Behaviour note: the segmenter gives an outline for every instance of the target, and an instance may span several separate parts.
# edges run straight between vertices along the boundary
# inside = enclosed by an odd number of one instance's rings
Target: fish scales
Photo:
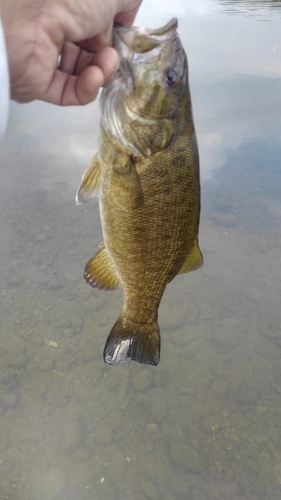
[[[176,19],[161,29],[142,31],[140,36],[138,28],[115,28],[115,44],[120,56],[120,69],[112,83],[104,90],[101,102],[101,125],[97,154],[83,178],[77,196],[78,204],[92,197],[96,189],[100,186],[100,212],[104,242],[100,250],[86,266],[84,275],[87,282],[94,287],[114,290],[121,284],[124,291],[124,307],[108,337],[104,351],[104,359],[108,364],[119,365],[132,360],[157,366],[160,356],[160,335],[157,321],[160,302],[167,284],[177,275],[199,268],[204,263],[198,244],[200,201],[199,159],[188,84],[187,61],[176,30]]]

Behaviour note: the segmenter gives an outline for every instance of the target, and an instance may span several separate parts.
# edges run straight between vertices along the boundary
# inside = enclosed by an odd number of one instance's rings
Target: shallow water
[[[110,293],[90,290],[83,282],[82,269],[102,240],[97,203],[76,208],[74,196],[82,174],[95,151],[98,127],[98,103],[79,109],[60,109],[41,103],[20,106],[12,103],[8,132],[1,146],[0,245],[1,256],[0,391],[0,498],[22,500],[178,500],[279,500],[281,492],[281,315],[280,304],[281,252],[281,91],[281,2],[263,1],[158,1],[145,0],[136,23],[156,27],[175,14],[179,17],[181,34],[189,59],[190,81],[201,159],[202,187],[202,212],[199,241],[206,261],[202,269],[176,279],[167,288],[160,309],[162,340],[161,362],[157,368],[132,364],[113,368],[103,364],[102,353],[107,335],[122,306],[122,292]]]

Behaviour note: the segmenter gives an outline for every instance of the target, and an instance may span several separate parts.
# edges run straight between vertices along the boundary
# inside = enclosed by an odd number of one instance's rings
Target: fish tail
[[[147,364],[156,366],[159,362],[160,356],[160,334],[158,324],[156,320],[150,320],[146,323],[140,323],[129,321],[123,317],[123,313],[120,314],[107,339],[104,350],[104,360],[107,364],[114,365],[121,365],[133,360],[143,364]]]

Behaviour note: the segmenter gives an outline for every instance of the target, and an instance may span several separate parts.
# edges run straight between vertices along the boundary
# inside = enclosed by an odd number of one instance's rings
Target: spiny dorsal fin
[[[101,289],[109,291],[114,291],[120,286],[120,282],[119,278],[107,253],[105,247],[101,244],[101,248],[91,260],[87,264],[84,271],[84,279],[90,286],[94,288]]]
[[[198,245],[198,239],[197,235],[194,242],[194,246],[191,252],[186,259],[180,270],[177,275],[182,274],[192,271],[193,271],[199,268],[203,265],[203,257],[200,249]]]
[[[76,197],[76,201],[77,205],[79,205],[88,201],[89,201],[95,197],[100,186],[100,166],[98,160],[98,155],[96,154],[92,159],[89,166],[83,175],[82,180],[77,192]]]

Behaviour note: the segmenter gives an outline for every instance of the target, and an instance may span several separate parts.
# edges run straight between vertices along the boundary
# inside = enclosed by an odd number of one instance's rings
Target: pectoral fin
[[[76,201],[77,205],[87,202],[94,198],[97,194],[98,190],[100,186],[100,166],[98,160],[98,155],[96,154],[91,161],[88,168],[83,175],[82,180],[77,192],[76,197]]]
[[[115,187],[115,194],[122,204],[128,207],[136,208],[140,207],[143,203],[144,197],[140,180],[139,176],[137,172],[133,157],[129,156],[127,159],[126,163],[119,162],[120,164],[116,163],[113,167],[112,176],[111,180]]]
[[[199,268],[203,265],[203,257],[200,249],[198,245],[198,238],[196,237],[195,239],[193,248],[191,252],[186,259],[179,272],[178,271],[178,275],[193,271]]]
[[[120,281],[118,276],[108,255],[104,246],[96,253],[96,255],[86,264],[84,272],[84,279],[91,287],[105,290],[110,291],[116,290],[120,285]]]

